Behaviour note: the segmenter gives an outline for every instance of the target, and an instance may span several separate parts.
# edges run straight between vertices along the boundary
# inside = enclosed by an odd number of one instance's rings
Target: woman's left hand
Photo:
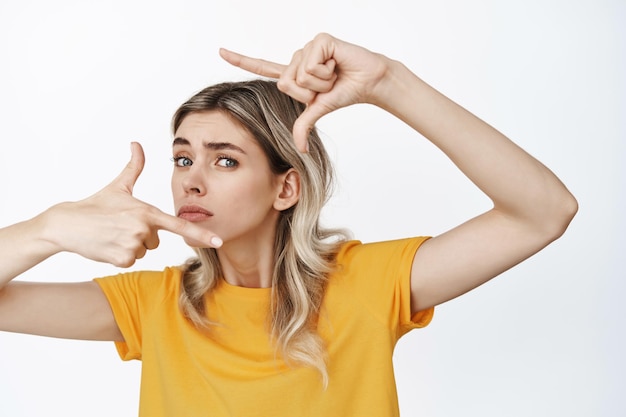
[[[294,124],[293,134],[296,145],[304,153],[307,149],[307,134],[321,117],[337,109],[358,103],[379,104],[381,86],[388,72],[390,60],[382,55],[374,53],[362,47],[345,42],[326,34],[319,34],[302,49],[295,52],[289,65],[283,65],[269,61],[249,57],[223,49],[219,50],[221,57],[233,65],[262,76],[278,79],[278,88],[295,99],[306,104],[307,108]]]
[[[427,84],[402,64],[358,46],[347,43],[326,34],[321,34],[294,55],[290,64],[286,66],[267,61],[247,57],[223,50],[220,55],[229,63],[262,76],[278,78],[278,89],[307,104],[307,108],[294,125],[294,138],[298,149],[306,150],[307,134],[319,118],[339,108],[358,103],[374,104],[394,115],[442,150],[459,169],[492,200],[492,209],[424,243],[416,254],[412,265],[411,282],[412,313],[446,302],[482,284],[537,252],[563,233],[577,210],[577,202],[556,176],[542,164],[495,129]]]

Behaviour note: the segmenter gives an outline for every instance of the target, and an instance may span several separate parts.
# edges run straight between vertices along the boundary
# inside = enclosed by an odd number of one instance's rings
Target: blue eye
[[[190,159],[186,157],[182,156],[176,156],[178,157],[173,157],[172,160],[177,167],[188,167],[192,165],[193,165],[193,161]]]
[[[217,158],[217,165],[227,168],[233,168],[237,166],[238,166],[238,161],[232,158],[225,156],[221,156]]]

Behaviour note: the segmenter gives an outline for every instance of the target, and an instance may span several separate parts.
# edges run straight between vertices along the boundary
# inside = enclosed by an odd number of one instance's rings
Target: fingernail
[[[221,247],[223,243],[223,242],[219,237],[215,236],[210,239],[210,241],[211,245],[216,248]]]

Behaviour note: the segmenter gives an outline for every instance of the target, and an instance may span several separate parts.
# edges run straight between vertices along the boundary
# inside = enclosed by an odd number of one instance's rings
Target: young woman
[[[55,205],[35,218],[0,230],[0,330],[68,338],[115,341],[121,358],[143,360],[140,416],[191,416],[398,415],[391,356],[396,341],[409,330],[429,324],[435,306],[471,290],[542,249],[563,233],[577,210],[577,202],[552,172],[494,129],[433,89],[398,62],[322,33],[295,54],[290,64],[286,66],[221,50],[224,60],[261,76],[278,79],[219,84],[203,90],[181,106],[174,116],[172,189],[176,213],[174,217],[132,197],[132,190],[145,162],[140,144],[133,143],[130,164],[110,185],[84,201]],[[338,231],[322,229],[318,220],[332,178],[329,160],[313,125],[328,112],[356,103],[371,103],[395,115],[438,146],[493,202],[493,209],[439,236],[364,244],[348,240]],[[156,272],[137,272],[80,283],[18,283],[10,280],[57,252],[68,251],[126,268],[159,244],[159,229],[179,234],[199,255],[186,264]]]

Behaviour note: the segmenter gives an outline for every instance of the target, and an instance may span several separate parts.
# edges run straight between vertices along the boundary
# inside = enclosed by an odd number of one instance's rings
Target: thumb
[[[115,187],[122,191],[132,194],[134,186],[143,169],[145,162],[145,155],[142,146],[137,142],[131,142],[131,158],[127,165],[117,177],[110,185]]]
[[[295,122],[293,128],[293,136],[296,147],[302,152],[308,152],[309,148],[308,141],[308,137],[316,122],[323,116],[331,112],[332,110],[316,100],[313,100],[301,114]]]

